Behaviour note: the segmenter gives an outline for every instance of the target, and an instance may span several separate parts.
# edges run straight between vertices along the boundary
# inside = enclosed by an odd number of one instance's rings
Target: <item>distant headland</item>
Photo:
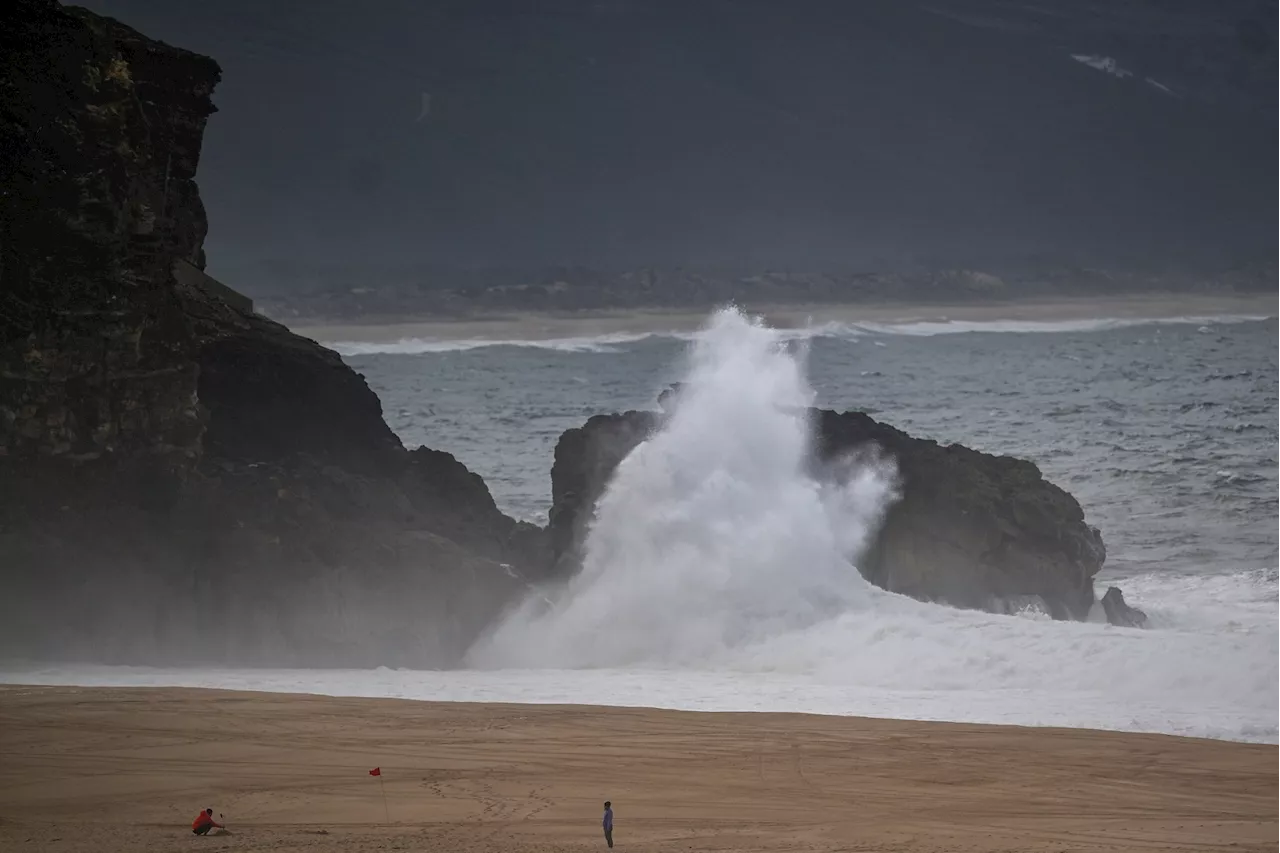
[[[1228,304],[1275,296],[1277,276],[1275,265],[1251,265],[1228,270],[1143,272],[1086,268],[1055,268],[1037,272],[996,273],[971,269],[937,269],[887,273],[766,271],[751,273],[679,269],[645,269],[619,273],[579,268],[521,272],[410,273],[376,268],[299,281],[269,294],[259,294],[255,302],[262,313],[292,327],[340,323],[381,323],[407,320],[472,320],[524,314],[587,316],[623,312],[698,313],[731,303],[759,308],[793,306],[876,308],[894,306],[904,309],[946,306],[978,311],[993,306],[1028,305],[1130,301],[1184,301]]]

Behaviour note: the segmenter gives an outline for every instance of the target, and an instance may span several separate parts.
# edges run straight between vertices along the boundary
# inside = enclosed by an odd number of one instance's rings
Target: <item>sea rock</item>
[[[1108,588],[1102,597],[1101,603],[1108,622],[1112,625],[1126,627],[1145,628],[1148,620],[1146,613],[1127,604],[1120,589],[1113,586]]]
[[[1055,619],[1085,619],[1094,600],[1093,579],[1106,558],[1100,531],[1086,524],[1079,504],[1067,492],[1045,480],[1036,466],[1028,461],[915,438],[859,412],[810,411],[814,443],[813,475],[820,478],[832,463],[874,448],[896,460],[902,498],[890,508],[871,546],[856,563],[867,580],[889,591],[962,607],[1009,612],[1034,599]],[[582,427],[566,431],[557,445],[552,473],[553,501],[548,528],[556,574],[571,574],[581,562],[583,544],[599,498],[617,464],[663,421],[664,414],[635,411],[592,417]]]
[[[551,474],[552,506],[549,511],[547,528],[553,576],[562,576],[573,573],[581,563],[581,550],[597,502],[618,464],[662,421],[658,414],[644,411],[631,411],[623,414],[592,416],[582,427],[566,430],[557,442]]]
[[[118,22],[48,0],[12,0],[0,15],[0,77],[4,106],[0,129],[0,170],[8,183],[0,199],[0,553],[7,590],[0,600],[0,646],[9,656],[141,663],[217,663],[444,666],[456,662],[480,629],[545,566],[543,531],[503,515],[480,479],[447,452],[405,449],[384,422],[378,397],[336,354],[252,312],[249,301],[174,273],[184,263],[203,270],[207,223],[194,178],[219,69],[215,61],[147,38]]]

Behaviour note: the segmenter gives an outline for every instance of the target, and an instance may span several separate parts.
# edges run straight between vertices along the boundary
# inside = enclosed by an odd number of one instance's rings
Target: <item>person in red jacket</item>
[[[207,808],[194,819],[192,825],[192,830],[194,834],[202,836],[207,834],[212,828],[222,828],[223,825],[214,821],[212,817],[213,812],[213,808]]]

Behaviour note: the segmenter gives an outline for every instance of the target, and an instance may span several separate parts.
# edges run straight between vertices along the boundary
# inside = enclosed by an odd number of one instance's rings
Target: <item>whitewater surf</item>
[[[1163,342],[1153,331],[1011,336],[959,346],[960,335],[898,336],[889,350],[805,339],[726,311],[694,335],[674,374],[668,349],[655,346],[626,354],[554,353],[555,361],[534,361],[527,350],[370,357],[362,366],[380,377],[391,421],[407,432],[431,427],[433,442],[448,421],[416,413],[423,398],[443,407],[453,384],[470,389],[450,411],[469,414],[457,433],[464,450],[492,431],[493,461],[525,460],[540,490],[559,421],[532,434],[527,413],[557,416],[574,426],[618,392],[620,406],[637,405],[675,378],[686,383],[667,425],[619,467],[588,538],[583,572],[563,587],[536,590],[470,650],[464,671],[181,668],[0,664],[0,682],[84,685],[166,685],[458,701],[634,705],[708,711],[783,711],[1156,732],[1270,742],[1277,741],[1277,580],[1273,558],[1274,508],[1267,528],[1221,526],[1242,517],[1252,486],[1194,479],[1199,469],[1174,458],[1233,453],[1230,464],[1244,471],[1271,449],[1226,428],[1253,420],[1274,430],[1274,399],[1252,388],[1275,380],[1244,354],[1232,362],[1220,339],[1274,342],[1274,328],[1167,326]],[[1001,616],[921,603],[872,588],[855,569],[858,553],[895,494],[892,460],[856,459],[822,486],[808,478],[801,463],[808,450],[801,410],[813,401],[814,374],[845,408],[895,404],[895,423],[913,417],[924,435],[961,432],[956,419],[973,420],[994,451],[1016,452],[1029,431],[1032,460],[1071,440],[1077,444],[1052,463],[1116,546],[1126,595],[1152,617],[1150,630],[1119,629],[1100,622],[1052,622],[1035,613]],[[991,376],[1014,351],[1026,369],[1012,392]],[[512,418],[502,423],[476,401],[490,393]],[[1142,475],[1108,476],[1118,456]],[[513,450],[521,430],[548,444]],[[1180,419],[1170,444],[1160,443],[1171,418]],[[1202,358],[1213,364],[1197,375],[1186,361]],[[1184,389],[1189,374],[1207,377],[1192,392]],[[1010,414],[1007,399],[1028,409]]]
[[[788,339],[810,340],[819,339],[850,340],[901,337],[926,337],[962,334],[1059,334],[1099,332],[1145,326],[1181,326],[1209,327],[1262,321],[1274,316],[1265,314],[1207,314],[1157,317],[1125,317],[1047,320],[971,320],[944,318],[889,321],[810,321],[800,325],[778,329],[777,334]],[[439,354],[489,348],[519,348],[572,353],[613,353],[628,345],[654,340],[693,341],[698,335],[694,332],[663,328],[658,322],[648,331],[612,332],[561,337],[542,337],[537,335],[485,337],[399,337],[393,340],[330,339],[325,345],[345,356]]]
[[[856,559],[896,494],[892,459],[851,460],[838,478],[812,479],[807,468],[809,430],[802,412],[812,401],[803,348],[788,344],[787,335],[733,310],[718,313],[692,345],[680,395],[665,425],[622,462],[601,500],[586,541],[583,571],[564,585],[532,594],[469,652],[468,664],[486,669],[630,668],[796,675],[867,694],[952,692],[959,705],[981,692],[1023,708],[1077,703],[1082,714],[1146,719],[1198,709],[1203,723],[1229,709],[1254,736],[1275,737],[1276,647],[1265,617],[1227,633],[1171,624],[1153,631],[1118,629],[1105,624],[1053,622],[1036,615],[999,616],[918,602],[874,588],[855,570]],[[742,677],[740,690],[753,691],[752,677]]]
[[[865,460],[820,483],[807,473],[810,430],[805,416],[815,397],[805,378],[802,348],[790,346],[777,331],[730,309],[717,314],[693,345],[686,377],[666,425],[623,460],[600,502],[586,542],[583,569],[563,589],[533,595],[470,654],[471,662],[484,666],[594,666],[721,661],[745,647],[801,630],[867,605],[871,592],[853,564],[896,493],[892,460]]]

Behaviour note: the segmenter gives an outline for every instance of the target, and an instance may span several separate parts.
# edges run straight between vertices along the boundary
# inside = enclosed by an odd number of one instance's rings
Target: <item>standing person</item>
[[[223,828],[223,825],[214,821],[212,817],[213,811],[211,807],[198,814],[192,823],[192,829],[193,833],[200,836],[205,836],[212,828]]]
[[[612,836],[613,826],[613,813],[610,800],[604,803],[604,810],[602,823],[605,839],[609,848],[613,848],[614,845]]]

